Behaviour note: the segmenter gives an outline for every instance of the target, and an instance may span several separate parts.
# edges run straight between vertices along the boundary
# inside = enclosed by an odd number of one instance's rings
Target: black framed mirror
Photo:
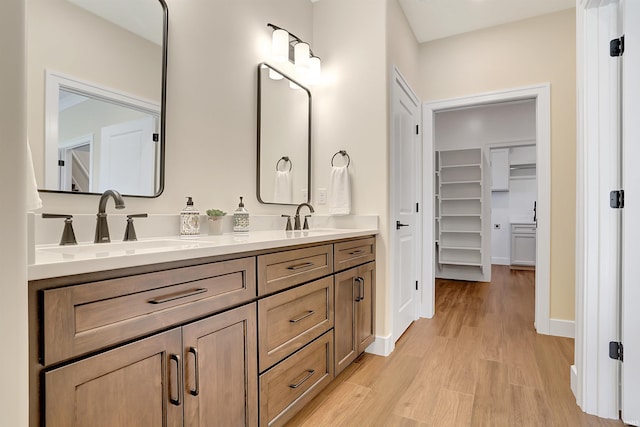
[[[28,100],[30,105],[28,131],[40,191],[81,194],[99,194],[108,189],[114,189],[127,196],[158,197],[164,188],[165,146],[165,116],[168,13],[165,0],[28,0],[26,9],[27,25]]]
[[[312,100],[310,91],[301,84],[269,64],[261,63],[258,67],[257,180],[257,196],[260,203],[271,204],[296,205],[303,202],[311,202],[311,116]]]

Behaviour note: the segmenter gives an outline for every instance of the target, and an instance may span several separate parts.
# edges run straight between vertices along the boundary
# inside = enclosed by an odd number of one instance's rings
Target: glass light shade
[[[295,64],[296,70],[302,73],[308,73],[309,69],[310,49],[308,44],[303,42],[298,42],[294,47],[294,54]]]
[[[274,61],[279,62],[283,62],[289,60],[289,34],[286,30],[280,29],[275,29],[272,34],[272,56]]]
[[[270,68],[269,71],[269,78],[273,80],[279,80],[283,79],[283,76],[281,74],[274,70]]]
[[[314,84],[318,83],[320,78],[321,72],[321,59],[315,56],[311,56],[309,60],[309,78],[313,85]]]

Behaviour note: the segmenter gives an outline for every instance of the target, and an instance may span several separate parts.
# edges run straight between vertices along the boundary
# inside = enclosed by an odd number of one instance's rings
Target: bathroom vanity
[[[45,271],[59,271],[39,264],[30,269],[29,294],[30,390],[30,425],[65,426],[83,425],[102,426],[128,425],[143,426],[230,426],[283,425],[375,340],[375,229],[321,232],[255,232],[244,241],[226,242],[222,239],[194,249],[163,250],[158,257],[165,261],[152,263],[147,252],[112,258],[97,257],[60,262],[70,274],[48,278]],[[269,233],[283,237],[274,240]]]

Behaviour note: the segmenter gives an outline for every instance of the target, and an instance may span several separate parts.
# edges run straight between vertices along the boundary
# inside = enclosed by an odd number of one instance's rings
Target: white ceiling
[[[111,0],[107,1],[101,0],[66,0],[80,7],[144,38],[158,45],[162,45],[164,11],[158,0]]]
[[[498,25],[521,20],[575,7],[575,0],[398,0],[418,41],[425,42]]]

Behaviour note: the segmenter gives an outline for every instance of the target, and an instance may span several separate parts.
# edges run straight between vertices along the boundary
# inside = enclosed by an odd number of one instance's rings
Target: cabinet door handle
[[[194,347],[190,347],[188,352],[194,356],[194,379],[195,387],[194,389],[190,388],[189,393],[194,396],[198,396],[199,392],[199,363],[198,352],[196,348]]]
[[[309,267],[313,266],[315,264],[312,262],[307,262],[305,263],[304,263],[288,267],[287,268],[288,270],[292,270],[293,271]]]
[[[176,379],[177,387],[177,398],[174,399],[172,396],[173,383],[171,374],[169,380],[169,397],[170,403],[176,406],[181,406],[182,377],[182,366],[181,361],[179,355],[171,354],[170,357],[170,362],[173,361],[176,363],[176,373],[177,381]]]
[[[148,303],[153,304],[160,304],[179,299],[207,292],[207,288],[194,288],[196,289],[191,289],[184,291],[177,292],[154,298],[149,300]]]
[[[297,318],[288,320],[291,323],[296,323],[314,314],[316,312],[312,310],[309,310],[304,314]]]
[[[355,277],[353,282],[358,284],[358,293],[355,299],[356,302],[360,302],[363,298],[362,291],[362,283],[361,285],[362,278],[360,277]]]
[[[359,277],[360,290],[359,295],[360,293],[360,297],[359,301],[361,301],[365,299],[365,289],[364,282],[365,282],[363,277]]]
[[[358,250],[356,250],[348,253],[348,255],[355,256],[355,255],[359,255],[365,252],[364,250],[360,249]]]
[[[315,370],[311,369],[310,369],[306,371],[307,373],[307,375],[298,382],[299,383],[289,385],[290,388],[295,389],[302,385],[305,382],[315,373]]]

